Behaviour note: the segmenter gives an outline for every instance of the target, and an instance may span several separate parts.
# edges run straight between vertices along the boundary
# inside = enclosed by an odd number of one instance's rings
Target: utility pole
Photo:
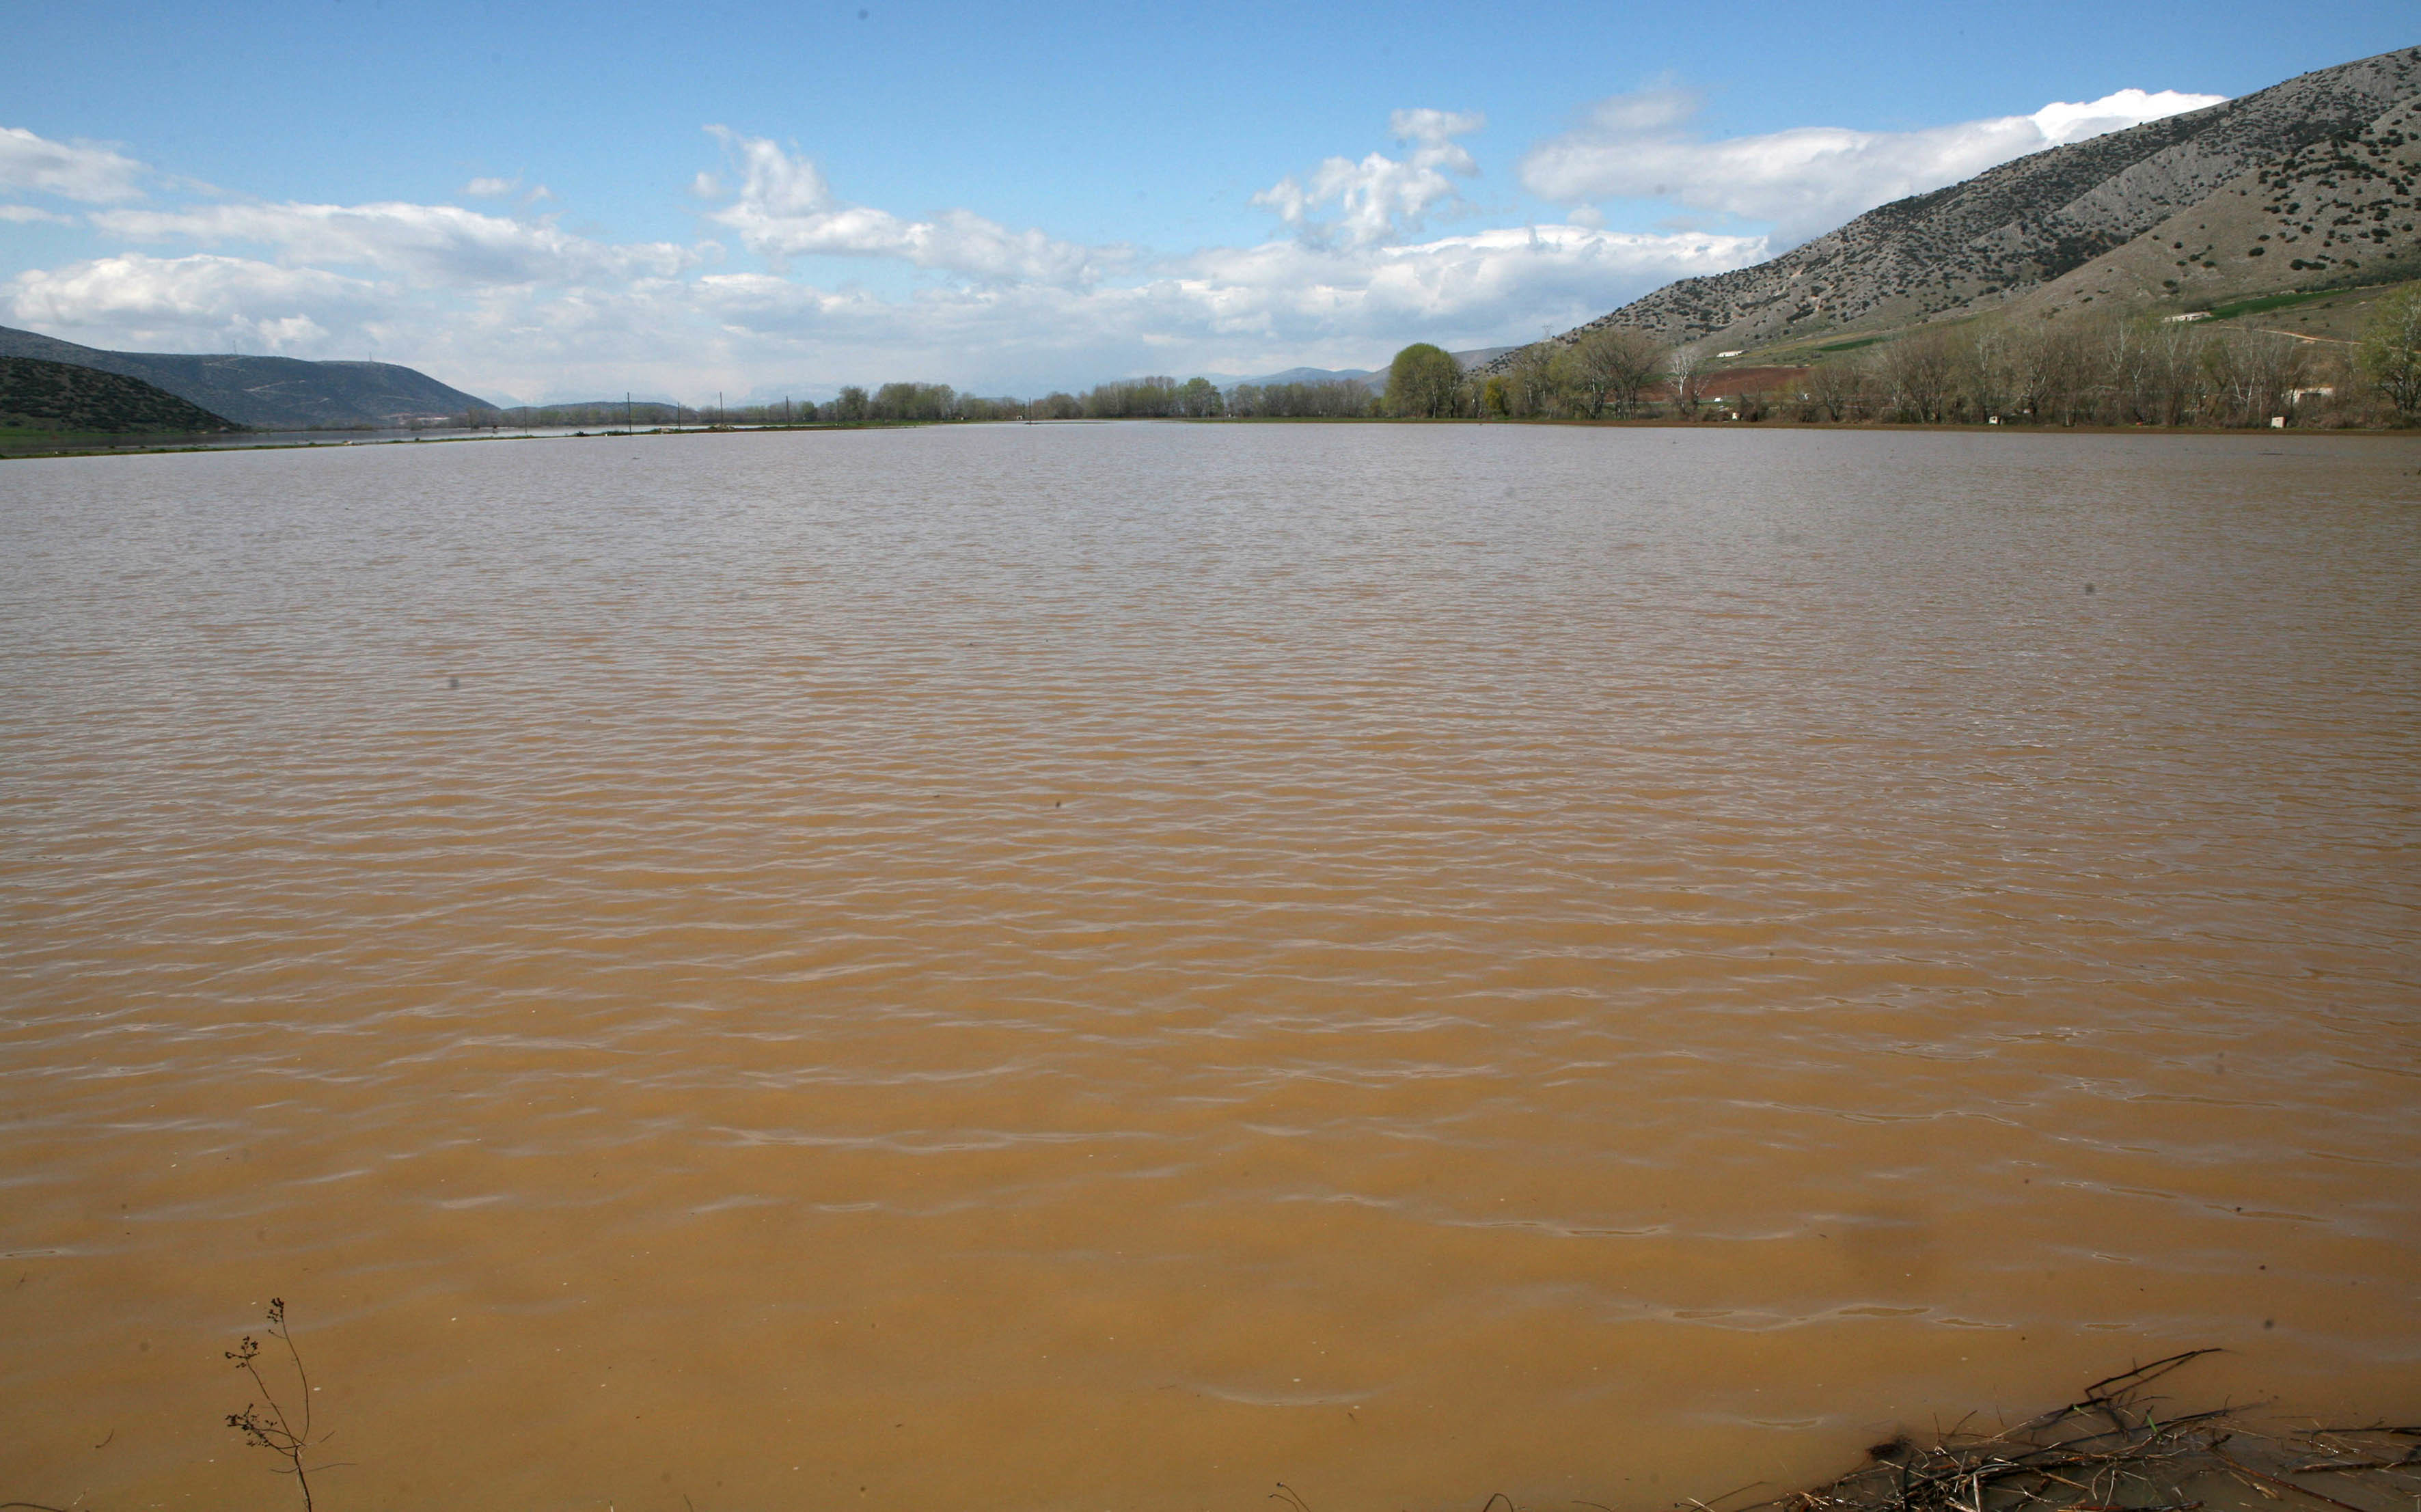
[[[634,424],[633,419],[632,397],[630,391],[626,391],[626,434],[634,433]]]

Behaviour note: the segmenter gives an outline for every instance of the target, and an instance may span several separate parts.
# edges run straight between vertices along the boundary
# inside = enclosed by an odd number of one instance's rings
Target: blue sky
[[[1247,374],[1295,365],[1374,366],[1407,340],[1500,345],[1585,320],[1674,277],[1754,262],[1888,198],[1968,176],[1995,161],[2421,39],[2410,5],[2202,5],[1875,6],[1135,6],[847,3],[522,6],[305,0],[290,4],[9,8],[12,68],[0,101],[0,320],[101,346],[383,357],[501,400],[613,395],[826,394],[841,382],[916,378],[1015,394],[1143,372]]]

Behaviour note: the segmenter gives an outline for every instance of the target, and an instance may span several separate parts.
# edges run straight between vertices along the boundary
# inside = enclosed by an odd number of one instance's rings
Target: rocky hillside
[[[70,364],[21,357],[0,357],[0,427],[93,432],[225,432],[242,429],[220,416],[139,379]]]
[[[2283,288],[2370,284],[2421,273],[2421,99],[2394,105],[2356,132],[2340,133],[2282,152],[2125,244],[2015,299],[2015,307],[2044,311],[2111,302],[2129,304],[2165,302],[2192,308]]]
[[[2353,158],[2370,165],[2388,122],[2421,97],[2421,48],[2414,47],[2318,71],[2218,105],[2015,160],[1959,184],[1885,205],[1766,263],[1725,274],[1678,281],[1555,339],[1568,342],[1585,331],[1610,325],[1644,328],[1669,341],[1749,349],[1844,328],[1898,325],[1946,311],[1999,303],[2067,276],[2205,204],[2253,183],[2265,188],[2292,161],[2314,170],[2293,182],[2315,186],[2308,204],[2291,195],[2300,241],[2285,258],[2342,270],[2354,234],[2375,248],[2374,224],[2331,223],[2348,208],[2319,211],[2319,178],[2346,183],[2345,143],[2358,143]]]
[[[0,327],[0,356],[34,358],[136,378],[242,425],[266,429],[391,425],[415,418],[455,414],[486,402],[406,366],[370,362],[318,362],[281,357],[124,352],[93,349],[27,331]]]

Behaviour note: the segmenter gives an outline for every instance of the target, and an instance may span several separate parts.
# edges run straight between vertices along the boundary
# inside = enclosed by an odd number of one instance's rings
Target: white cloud
[[[141,181],[149,175],[145,165],[104,145],[87,142],[56,142],[21,128],[0,127],[0,189],[45,193],[86,203],[120,202],[144,197]]]
[[[462,193],[469,197],[502,197],[511,195],[519,186],[519,179],[490,177],[477,177],[470,180],[464,187]]]
[[[185,239],[210,246],[236,242],[273,246],[288,260],[369,267],[424,283],[462,287],[570,282],[598,277],[669,275],[697,261],[697,252],[670,243],[607,244],[572,235],[547,220],[515,220],[445,205],[383,203],[351,206],[286,203],[202,206],[175,211],[109,210],[93,213],[98,228],[136,242]]]
[[[1171,262],[1141,281],[1081,288],[1031,283],[922,290],[913,301],[884,301],[857,290],[822,289],[768,273],[711,274],[688,287],[735,346],[795,372],[922,373],[958,382],[1031,390],[1141,371],[1261,371],[1294,365],[1370,366],[1415,336],[1457,346],[1493,345],[1550,324],[1560,330],[1675,277],[1721,272],[1764,257],[1763,238],[1608,233],[1567,225],[1499,229],[1382,248],[1321,247],[1289,240],[1246,248],[1212,248]]]
[[[277,351],[299,356],[357,356],[371,350],[478,394],[564,397],[635,387],[695,397],[722,388],[743,393],[773,373],[830,385],[917,377],[995,392],[1039,392],[1140,371],[1255,372],[1296,365],[1371,366],[1411,338],[1477,347],[1572,325],[1675,277],[1719,272],[1766,256],[1762,238],[1621,234],[1570,225],[1495,229],[1384,247],[1320,247],[1292,240],[1204,250],[1121,279],[1090,284],[982,280],[922,287],[905,299],[812,285],[766,272],[606,278],[563,287],[520,283],[463,288],[215,255],[161,257],[130,252],[0,284],[0,323],[31,326],[97,346],[143,349]]]
[[[2084,103],[2054,102],[2030,115],[1989,118],[1896,133],[1814,127],[1714,141],[1700,140],[1685,132],[1700,102],[1688,91],[1665,87],[1611,98],[1596,106],[1582,125],[1534,148],[1521,164],[1523,184],[1544,198],[1569,203],[1609,197],[1651,197],[1773,223],[1786,242],[1820,233],[1882,203],[1960,180],[2022,155],[2224,101],[2224,96],[2127,89]]]
[[[707,218],[736,232],[745,247],[779,266],[791,257],[817,255],[882,257],[988,281],[1080,285],[1091,283],[1128,259],[1124,248],[1086,246],[1054,239],[1038,230],[1014,231],[965,210],[951,210],[927,221],[910,221],[882,210],[838,203],[821,171],[811,160],[792,155],[769,139],[742,137],[722,127],[709,128],[740,161],[743,175],[735,201]],[[703,197],[722,197],[722,186],[712,174],[700,173],[692,191]]]
[[[189,351],[196,344],[214,349],[230,336],[245,337],[255,349],[313,351],[331,326],[357,330],[393,306],[393,293],[371,283],[316,269],[295,269],[247,259],[204,255],[164,259],[129,253],[61,268],[24,272],[0,287],[11,323],[47,330],[99,335],[130,346]]]
[[[773,142],[722,133],[731,162],[710,218],[771,266],[708,268],[720,245],[621,244],[572,235],[546,219],[499,216],[453,206],[193,203],[178,208],[102,210],[83,218],[102,238],[198,243],[191,255],[108,246],[86,261],[0,281],[0,320],[109,348],[271,351],[315,358],[376,353],[488,397],[575,397],[633,388],[687,396],[749,390],[773,374],[812,386],[920,377],[993,392],[1038,392],[1141,371],[1245,373],[1292,366],[1373,366],[1412,338],[1478,347],[1570,326],[1675,277],[1720,272],[1767,256],[1763,237],[1616,233],[1574,221],[1411,240],[1408,230],[1441,194],[1409,178],[1336,204],[1351,212],[1379,205],[1388,230],[1213,247],[1158,260],[1010,229],[966,210],[915,220],[839,200],[818,164]],[[940,273],[896,296],[794,278],[783,260],[811,254],[879,257]],[[1402,167],[1448,179],[1473,166],[1456,139],[1480,127],[1477,117],[1407,110],[1390,123],[1413,148]]]
[[[73,224],[70,217],[38,208],[13,204],[0,204],[0,223],[22,224],[53,224],[65,225]]]
[[[1291,175],[1252,197],[1254,203],[1272,210],[1304,240],[1318,242],[1339,242],[1355,246],[1374,245],[1419,229],[1429,210],[1460,197],[1450,175],[1476,177],[1477,164],[1454,138],[1478,131],[1485,125],[1485,115],[1417,108],[1395,110],[1390,118],[1391,136],[1414,149],[1405,159],[1394,159],[1374,151],[1358,162],[1339,156],[1328,158],[1305,180]],[[1315,213],[1333,203],[1339,212],[1325,220]]]
[[[1679,277],[1723,272],[1761,259],[1768,252],[1764,238],[1686,233],[1668,235],[1610,232],[1570,224],[1494,229],[1378,248],[1325,248],[1283,241],[1245,249],[1213,249],[1188,259],[1181,286],[1205,312],[1211,328],[1227,334],[1256,334],[1282,342],[1346,335],[1382,343],[1407,330],[1430,330],[1490,345],[1585,309],[1592,316],[1621,302],[1621,290],[1639,292]]]

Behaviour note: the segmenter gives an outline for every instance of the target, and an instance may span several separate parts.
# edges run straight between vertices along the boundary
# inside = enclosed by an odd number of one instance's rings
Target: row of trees
[[[1368,386],[1346,381],[1238,385],[1226,391],[1199,375],[1181,383],[1170,377],[1153,377],[1100,384],[1084,396],[1056,392],[1032,402],[1029,413],[1037,419],[1076,419],[1259,417],[1361,418],[1375,413],[1378,401]]]
[[[1569,344],[1541,343],[1521,352],[1504,370],[1445,390],[1422,347],[1399,354],[1386,399],[1392,413],[1514,418],[1694,417],[1786,418],[1804,423],[1867,422],[2148,426],[2265,426],[2283,416],[2297,425],[2373,426],[2421,421],[2421,288],[2382,299],[2358,345],[2319,341],[2271,332],[2154,318],[1990,319],[1913,332],[1829,354],[1804,369],[1764,369],[1733,387],[1692,347],[1665,348],[1645,333],[1617,329],[1594,331]]]
[[[2053,425],[2262,426],[2282,415],[2300,425],[2365,426],[2421,422],[2421,287],[2381,300],[2358,347],[2211,323],[2147,318],[1989,319],[1916,331],[1832,352],[1809,366],[1725,375],[1695,347],[1668,347],[1645,332],[1611,326],[1524,349],[1499,373],[1466,375],[1448,352],[1426,342],[1407,347],[1392,360],[1382,391],[1346,380],[1220,387],[1207,379],[1157,376],[1101,383],[1082,396],[1058,391],[1032,400],[960,394],[948,385],[893,382],[871,392],[851,385],[824,403],[793,400],[710,411],[659,404],[602,404],[469,414],[468,425],[846,424],[1033,419],[1208,418],[1211,417],[1600,419],[1641,416],[1786,418],[1804,423],[1980,423]]]
[[[2414,421],[2421,387],[2414,353],[2421,345],[2421,300],[2410,295],[2384,303],[2360,346],[2304,339],[2284,334],[2153,319],[1976,321],[1939,331],[1922,331],[1816,364],[1794,390],[1743,405],[1782,411],[1800,420],[2060,425],[2259,427],[2283,418],[2295,425],[2338,427],[2391,425]],[[2399,340],[2393,328],[2400,321],[2409,328]]]
[[[872,391],[851,384],[822,404],[798,398],[735,406],[692,406],[639,401],[473,410],[450,418],[449,424],[472,429],[590,427],[612,429],[629,425],[712,428],[887,422],[926,422],[1019,419],[1029,412],[1026,400],[959,393],[947,384],[894,382]]]

